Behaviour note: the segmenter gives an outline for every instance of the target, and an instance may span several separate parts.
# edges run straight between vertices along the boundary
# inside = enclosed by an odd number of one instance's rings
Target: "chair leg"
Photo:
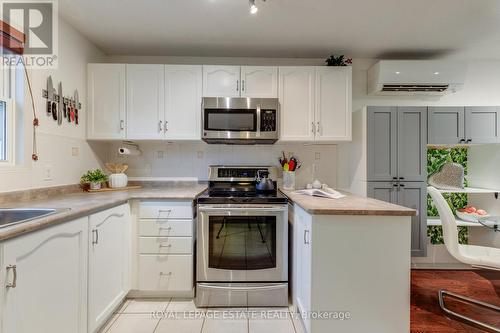
[[[485,323],[476,320],[461,314],[457,313],[446,308],[444,301],[444,296],[448,296],[452,298],[458,299],[466,303],[470,303],[481,307],[500,312],[500,307],[487,303],[483,302],[470,298],[466,297],[444,290],[439,290],[439,304],[442,310],[448,314],[459,318],[465,321],[486,329],[495,332],[500,332],[500,328],[494,327]]]

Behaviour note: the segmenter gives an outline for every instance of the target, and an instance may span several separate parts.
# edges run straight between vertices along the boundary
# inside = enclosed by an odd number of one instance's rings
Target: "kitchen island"
[[[345,193],[345,197],[338,199],[331,199],[301,195],[289,191],[281,190],[290,199],[289,214],[291,254],[290,264],[293,307],[297,320],[307,333],[324,332],[341,332],[345,333],[372,332],[397,333],[410,331],[410,273],[411,217],[417,214],[415,210],[376,200]]]

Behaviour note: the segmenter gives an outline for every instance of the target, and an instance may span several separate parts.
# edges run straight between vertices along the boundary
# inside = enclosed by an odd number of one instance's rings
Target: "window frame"
[[[10,168],[16,165],[16,125],[16,113],[14,107],[15,106],[14,99],[16,95],[16,73],[17,69],[14,67],[3,67],[3,63],[0,69],[0,101],[5,102],[6,128],[6,136],[5,134],[6,142],[5,146],[6,152],[6,160],[0,160],[0,169]],[[12,53],[3,48],[0,51],[1,55]]]

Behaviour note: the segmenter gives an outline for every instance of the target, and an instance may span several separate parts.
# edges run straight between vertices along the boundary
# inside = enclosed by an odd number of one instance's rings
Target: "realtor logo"
[[[54,68],[56,65],[58,16],[57,15],[57,3],[51,0],[35,1],[30,2],[15,0],[4,0],[2,3],[2,20],[25,34],[25,38],[24,49],[22,59],[25,62],[26,66],[42,68]]]

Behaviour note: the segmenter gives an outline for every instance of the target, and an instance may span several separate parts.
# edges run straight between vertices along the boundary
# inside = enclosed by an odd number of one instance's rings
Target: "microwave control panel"
[[[260,131],[263,132],[275,132],[276,130],[276,125],[277,121],[276,116],[276,110],[268,110],[264,109],[262,110],[261,110]]]

